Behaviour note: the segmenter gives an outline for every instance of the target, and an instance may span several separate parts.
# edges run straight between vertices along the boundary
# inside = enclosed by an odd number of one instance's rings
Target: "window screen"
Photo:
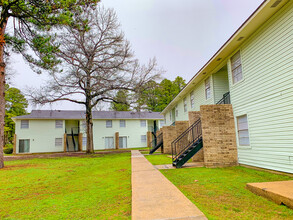
[[[142,143],[146,143],[146,135],[141,135],[141,141]]]
[[[191,107],[193,110],[194,106],[194,92],[191,92],[190,95],[190,101]]]
[[[124,120],[120,120],[120,127],[126,127],[126,121]]]
[[[63,120],[56,120],[55,123],[55,128],[63,128]]]
[[[238,133],[239,146],[240,145],[250,145],[249,136],[248,123],[247,119],[247,115],[242,115],[244,116],[237,117]]]
[[[206,99],[209,99],[211,96],[210,79],[210,76],[209,78],[205,80],[205,91]]]
[[[62,146],[62,138],[55,138],[55,146],[57,147]]]
[[[83,137],[82,140],[82,146],[86,146],[87,144],[87,137]]]
[[[233,80],[233,83],[237,83],[239,81],[243,78],[242,73],[242,64],[241,60],[240,51],[239,51],[231,57],[231,64]]]
[[[106,128],[112,128],[112,120],[106,120]]]
[[[20,140],[19,141],[19,153],[28,153],[30,150],[30,140],[28,139],[22,139]]]
[[[29,120],[21,120],[21,126],[22,130],[24,128],[29,128]]]
[[[146,127],[146,120],[140,120],[141,127]]]

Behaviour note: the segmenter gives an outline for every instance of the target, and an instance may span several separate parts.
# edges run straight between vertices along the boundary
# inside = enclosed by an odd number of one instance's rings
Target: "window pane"
[[[82,140],[82,146],[86,146],[87,144],[87,137],[83,137]]]
[[[146,127],[146,120],[140,120],[141,127]]]
[[[239,138],[239,144],[242,145],[249,145],[250,144],[248,136],[247,138]]]
[[[28,153],[30,150],[30,140],[28,139],[22,139],[24,140],[19,140],[19,153]]]
[[[55,128],[63,128],[63,120],[56,120],[55,123]]]
[[[141,142],[144,143],[146,142],[146,135],[141,135]]]
[[[62,138],[55,138],[55,146],[62,146]]]
[[[119,148],[127,148],[127,137],[119,137]]]
[[[233,83],[235,83],[241,80],[242,78],[242,65],[241,67],[242,63],[241,60],[240,51],[239,51],[234,55],[232,56],[231,61],[232,74],[233,78]]]
[[[29,128],[29,120],[21,120],[21,128]]]
[[[105,137],[105,148],[108,149],[113,149],[114,147],[114,138],[112,137]]]
[[[126,127],[126,123],[125,120],[120,120],[120,127]]]
[[[112,120],[107,120],[106,122],[106,126],[107,128],[111,128],[112,126]]]
[[[163,127],[165,124],[166,123],[162,120],[160,120],[160,127]]]
[[[237,117],[238,134],[239,144],[240,145],[248,145],[250,144],[249,137],[248,123],[247,119],[247,115],[245,115],[243,116]]]

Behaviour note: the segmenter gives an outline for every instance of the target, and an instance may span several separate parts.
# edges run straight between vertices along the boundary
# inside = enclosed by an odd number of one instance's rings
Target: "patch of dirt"
[[[119,170],[116,171],[123,172],[127,170],[128,169],[121,169]]]
[[[34,167],[38,167],[38,165],[36,164],[18,164],[16,165],[5,165],[3,169],[4,170],[13,170],[21,168],[27,168]]]

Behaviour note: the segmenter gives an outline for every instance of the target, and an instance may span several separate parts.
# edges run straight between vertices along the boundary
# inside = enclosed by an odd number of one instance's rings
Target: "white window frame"
[[[233,84],[235,84],[243,80],[243,76],[242,65],[241,54],[239,49],[230,59],[231,69],[232,76],[232,80]],[[237,72],[238,71],[240,72]]]
[[[146,121],[147,120],[140,120],[140,127],[146,127],[146,123],[147,125]]]
[[[55,147],[62,147],[63,145],[63,138],[55,138]]]
[[[106,128],[112,128],[112,120],[106,120]]]
[[[211,97],[211,77],[208,77],[205,81],[205,96],[206,100],[210,99]]]
[[[63,120],[55,120],[55,128],[63,128]]]
[[[141,143],[146,143],[147,141],[146,135],[141,135]]]
[[[184,112],[186,113],[188,111],[187,102],[186,96],[183,100]]]
[[[195,108],[194,107],[195,102],[194,97],[194,92],[193,90],[190,94],[190,101],[191,109]]]
[[[247,114],[245,114],[236,117],[237,121],[237,130],[238,140],[239,146],[243,146],[246,147],[250,146],[250,140],[249,131],[248,118]],[[240,140],[243,139],[246,138],[248,141],[248,143],[242,144],[244,143]],[[244,118],[244,121],[240,122],[240,120],[243,120]]]
[[[126,120],[120,120],[120,127],[126,127]]]
[[[20,128],[23,129],[29,129],[29,120],[21,120],[21,123]]]

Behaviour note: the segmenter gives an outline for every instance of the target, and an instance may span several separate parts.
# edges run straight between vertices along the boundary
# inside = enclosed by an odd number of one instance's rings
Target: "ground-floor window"
[[[249,135],[248,124],[247,115],[245,115],[237,117],[238,135],[239,145],[243,145],[245,146],[250,145]]]
[[[146,143],[146,135],[141,135],[141,141],[142,143]]]
[[[119,137],[119,148],[127,148],[127,137]]]
[[[30,152],[30,139],[23,139],[19,140],[19,153],[26,153]]]
[[[114,138],[112,137],[105,137],[105,149],[113,149],[114,147]]]
[[[55,138],[55,147],[59,147],[62,146],[63,139],[61,138]]]
[[[87,144],[87,137],[83,137],[82,140],[82,146],[86,146]]]

